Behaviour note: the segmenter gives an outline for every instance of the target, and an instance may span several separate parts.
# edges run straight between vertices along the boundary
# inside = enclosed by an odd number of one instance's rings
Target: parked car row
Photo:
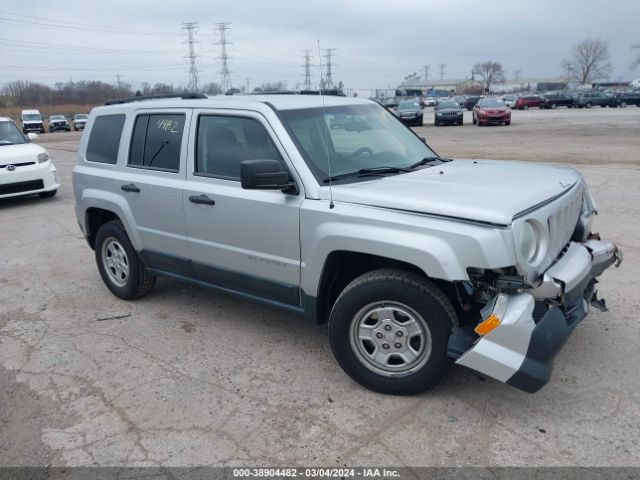
[[[531,108],[554,109],[558,107],[577,108],[590,108],[594,106],[607,107],[625,107],[629,105],[633,105],[640,106],[640,91],[620,92],[607,93],[603,91],[595,90],[594,91],[550,93],[543,95],[526,95],[518,97],[512,108],[524,110]],[[502,98],[506,101],[506,96]]]
[[[57,131],[71,131],[71,127],[76,131],[84,130],[85,125],[88,118],[88,114],[76,114],[70,122],[65,115],[57,114],[49,116],[48,123],[48,130],[50,134]],[[22,110],[21,115],[22,131],[26,134],[30,132],[45,133],[45,121],[40,112],[36,109],[30,109],[26,110]]]

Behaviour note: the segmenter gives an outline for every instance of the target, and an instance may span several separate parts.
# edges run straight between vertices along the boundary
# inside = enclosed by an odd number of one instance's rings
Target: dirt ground
[[[626,255],[622,267],[605,272],[598,288],[611,310],[593,313],[579,326],[557,358],[552,380],[533,396],[456,366],[438,388],[414,397],[388,397],[368,391],[351,381],[332,358],[325,327],[307,324],[295,315],[162,278],[151,295],[132,303],[116,299],[100,281],[91,251],[83,239],[74,217],[71,174],[80,133],[44,134],[36,140],[48,149],[61,174],[62,188],[54,199],[25,198],[0,201],[0,465],[127,465],[131,466],[238,465],[549,466],[640,466],[640,301],[637,293],[640,268],[640,107],[622,109],[569,110],[514,112],[510,127],[475,127],[467,114],[464,127],[435,127],[431,124],[417,129],[442,155],[571,163],[587,177],[600,211],[595,225],[603,237],[617,242]],[[433,122],[428,109],[424,120]]]

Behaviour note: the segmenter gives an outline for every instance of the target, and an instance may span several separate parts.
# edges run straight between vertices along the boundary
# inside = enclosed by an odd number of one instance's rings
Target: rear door
[[[189,263],[189,247],[187,239],[182,194],[186,176],[187,139],[192,112],[190,109],[166,109],[162,110],[139,110],[128,120],[130,127],[124,130],[131,132],[126,166],[121,170],[123,174],[117,180],[115,187],[120,194],[125,196],[135,221],[135,227],[142,244],[141,256],[147,266],[186,276],[193,276]]]
[[[282,167],[289,170],[286,153],[266,119],[256,112],[233,110],[203,110],[194,111],[192,134],[189,143],[194,151],[189,157],[187,177],[183,200],[186,217],[192,263],[196,275],[202,281],[288,305],[300,306],[299,284],[300,272],[299,211],[304,195],[285,194],[277,190],[244,190],[240,182],[240,161],[254,159],[273,159],[281,162]]]

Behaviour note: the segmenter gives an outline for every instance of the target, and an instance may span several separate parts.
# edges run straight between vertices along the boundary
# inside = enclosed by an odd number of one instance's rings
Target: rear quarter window
[[[115,115],[103,115],[96,117],[91,131],[85,156],[87,161],[110,164],[116,164],[119,146],[125,118],[125,114],[117,114]]]

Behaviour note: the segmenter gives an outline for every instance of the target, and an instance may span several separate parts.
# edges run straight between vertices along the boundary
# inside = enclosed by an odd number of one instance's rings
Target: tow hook
[[[594,291],[590,301],[590,304],[602,312],[607,312],[608,310],[605,300],[601,298],[602,299],[597,299],[597,291]]]

